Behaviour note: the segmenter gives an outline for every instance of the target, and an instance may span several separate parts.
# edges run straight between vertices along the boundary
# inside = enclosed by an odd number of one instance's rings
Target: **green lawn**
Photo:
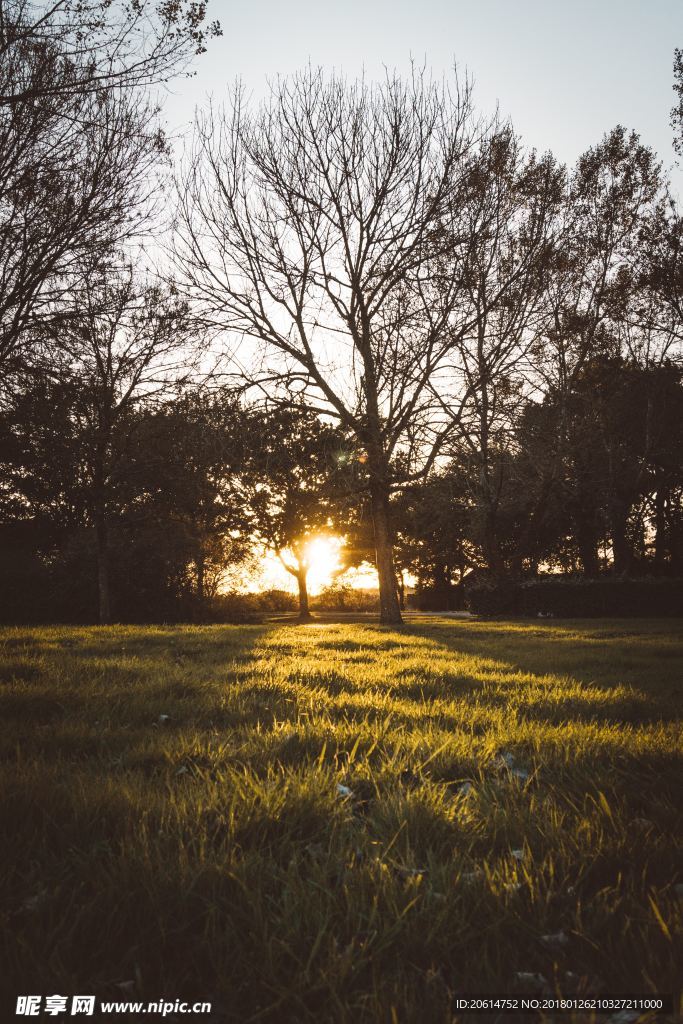
[[[654,620],[499,623],[422,618],[397,631],[370,624],[5,629],[0,632],[2,939],[2,983],[10,999],[20,993],[90,993],[121,999],[120,983],[133,982],[131,998],[212,998],[218,1021],[446,1022],[454,993],[516,990],[516,972],[539,972],[559,991],[673,992],[680,982],[680,828],[683,782],[680,720],[683,658],[681,621]]]

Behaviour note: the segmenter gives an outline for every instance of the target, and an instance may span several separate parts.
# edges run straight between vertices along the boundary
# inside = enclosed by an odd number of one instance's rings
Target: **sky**
[[[314,541],[309,552],[310,569],[307,580],[309,595],[317,595],[337,578],[339,582],[355,589],[375,589],[378,585],[375,567],[366,562],[357,568],[349,569],[338,578],[337,573],[340,568],[339,545],[335,538],[321,538]],[[264,553],[256,565],[249,565],[241,577],[231,578],[228,584],[229,588],[236,586],[241,589],[256,592],[265,589],[281,589],[293,593],[297,593],[297,583],[293,576],[285,570],[276,554],[272,550]],[[411,587],[415,582],[412,576],[406,575],[406,580]]]
[[[499,109],[503,117],[509,117],[528,148],[553,151],[560,160],[569,164],[618,123],[636,131],[671,171],[675,191],[683,196],[683,169],[674,165],[670,112],[674,102],[672,65],[674,47],[683,47],[683,0],[440,0],[347,0],[343,3],[317,0],[209,0],[209,17],[220,19],[224,36],[209,42],[208,52],[196,61],[194,77],[177,82],[164,100],[167,125],[179,152],[190,129],[195,108],[204,105],[210,95],[220,101],[233,81],[241,78],[256,100],[266,92],[268,80],[298,70],[309,63],[353,77],[363,72],[370,79],[382,78],[386,70],[408,71],[412,59],[439,76],[451,74],[454,63],[474,79],[476,108],[486,116]],[[273,555],[265,559],[260,585],[293,588],[293,581]],[[367,586],[373,582],[365,576],[356,583]]]
[[[667,168],[675,163],[669,117],[674,102],[672,68],[674,47],[683,47],[683,3],[679,0],[443,0],[347,0],[343,3],[317,0],[209,0],[209,17],[220,19],[224,35],[210,42],[208,52],[197,60],[195,77],[177,82],[165,103],[167,126],[180,142],[192,120],[194,107],[203,105],[210,94],[219,99],[233,80],[240,77],[256,97],[264,93],[268,78],[290,73],[309,63],[353,76],[364,70],[369,78],[381,78],[385,69],[405,71],[413,59],[439,75],[450,72],[454,63],[474,76],[476,105],[483,114],[491,114],[498,105],[502,114],[509,117],[529,148],[551,149],[561,161],[570,162],[618,123],[635,130],[646,144],[654,148]],[[675,167],[673,177],[677,192],[683,193],[683,170]]]

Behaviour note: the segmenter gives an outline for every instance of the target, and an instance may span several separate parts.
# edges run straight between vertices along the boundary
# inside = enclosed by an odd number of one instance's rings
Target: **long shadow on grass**
[[[52,684],[66,710],[58,719],[41,722],[41,756],[16,767],[16,786],[5,798],[6,821],[15,823],[4,839],[12,920],[4,970],[11,991],[87,991],[121,999],[119,983],[142,977],[144,998],[199,988],[203,999],[218,987],[229,996],[233,1019],[321,1020],[326,1012],[312,1009],[322,989],[307,969],[331,932],[335,943],[315,977],[328,978],[340,961],[338,950],[363,950],[369,920],[379,931],[379,975],[396,963],[417,963],[422,971],[442,968],[454,991],[458,975],[470,968],[481,992],[504,987],[513,969],[552,971],[534,936],[581,923],[591,946],[584,959],[592,972],[608,962],[604,923],[614,917],[619,946],[617,983],[646,970],[665,991],[665,940],[657,923],[625,942],[630,904],[646,922],[646,900],[634,904],[637,882],[647,865],[649,883],[672,876],[673,851],[663,842],[609,840],[610,819],[597,805],[593,837],[568,844],[564,834],[578,821],[564,804],[548,839],[544,811],[526,809],[527,790],[512,782],[484,790],[476,830],[444,814],[429,785],[409,791],[390,758],[378,760],[379,798],[364,805],[335,798],[334,781],[325,771],[309,786],[310,757],[323,752],[325,721],[316,715],[315,692],[334,686],[340,715],[351,723],[375,711],[372,700],[461,701],[465,718],[473,704],[498,710],[514,690],[514,671],[537,675],[541,710],[543,677],[554,669],[517,634],[505,651],[486,651],[486,633],[425,626],[408,629],[403,636],[424,638],[409,653],[435,654],[441,663],[453,654],[473,654],[499,676],[494,688],[482,683],[475,670],[459,675],[435,666],[431,692],[401,673],[401,635],[373,631],[383,645],[335,646],[341,657],[336,671],[316,674],[317,634],[292,632],[263,644],[272,628],[100,635],[95,642],[83,631],[67,649],[47,645],[40,655],[45,691],[32,680],[14,679],[10,728],[31,735],[30,697],[49,697]],[[157,787],[149,781],[178,735],[233,709],[244,715],[241,727],[262,723],[254,742],[255,767],[287,763],[297,770],[272,774],[266,786],[254,785],[254,771],[223,771],[222,751],[188,743],[183,775],[174,762]],[[78,780],[51,760],[70,729],[98,737],[104,712],[110,736],[132,749],[131,773]],[[508,853],[528,837],[539,863],[548,850],[561,864],[572,856],[571,872],[539,878],[553,899],[553,916],[547,918],[525,883],[522,892],[507,897],[501,887],[518,876]],[[344,681],[344,652],[349,670],[358,659],[389,653],[383,685],[367,684],[368,709],[353,701],[365,683]],[[474,881],[474,894],[453,881],[462,864],[503,856],[495,881]],[[301,659],[290,678],[311,695],[312,750],[301,742],[305,728],[282,654],[285,648]],[[287,1006],[263,1018],[254,995],[275,982],[286,988],[292,978],[298,987]],[[371,981],[348,973],[339,990],[365,997]],[[254,662],[255,681],[227,676],[229,664]],[[597,895],[619,877],[620,903],[601,903]],[[639,760],[634,798],[640,799],[644,772],[656,768],[648,756]],[[568,883],[577,886],[587,908],[574,918]],[[617,790],[633,784],[608,768],[600,773]],[[206,742],[218,743],[234,724],[226,718]],[[420,883],[402,870],[426,866],[430,871]],[[569,794],[581,801],[588,776],[584,773]],[[288,719],[289,732],[274,732],[275,719]],[[220,704],[228,682],[235,708]],[[339,741],[353,747],[354,737],[345,729]],[[147,728],[148,748],[133,748]],[[218,786],[206,774],[218,763]],[[126,671],[109,671],[123,655]],[[427,1012],[409,1019],[447,1019]],[[423,1004],[430,990],[426,982],[418,992]],[[566,678],[582,679],[580,672],[565,668]],[[417,732],[425,722],[406,714]],[[124,711],[136,727],[122,728]],[[161,709],[171,717],[163,723],[156,720]],[[396,998],[386,990],[385,1007]],[[665,807],[657,820],[670,820]]]
[[[25,656],[20,658],[15,647],[0,667],[0,716],[3,722],[0,756],[12,761],[31,748],[48,757],[76,761],[113,754],[142,745],[167,746],[183,731],[228,730],[249,721],[248,715],[220,704],[226,686],[237,682],[245,666],[254,660],[256,647],[273,626],[210,628],[182,627],[156,628],[114,627],[110,629],[34,630],[21,637]]]
[[[589,635],[586,640],[600,655],[597,661],[585,658],[582,638],[575,629],[566,631],[555,651],[556,633],[534,629],[530,638],[523,628],[508,636],[505,628],[458,627],[433,625],[409,626],[401,636],[376,638],[378,633],[370,627],[367,641],[308,634],[306,646],[296,648],[296,643],[277,643],[278,656],[285,650],[305,655],[318,652],[339,657],[333,666],[301,661],[287,678],[294,685],[336,697],[366,689],[361,681],[355,682],[344,669],[371,663],[387,651],[397,657],[386,679],[373,679],[372,688],[377,697],[378,715],[386,714],[382,697],[416,702],[430,719],[443,714],[451,722],[452,712],[433,708],[438,701],[452,701],[504,711],[512,708],[521,718],[558,725],[573,722],[604,724],[644,724],[676,718],[675,698],[678,687],[675,659],[668,658],[663,669],[658,663],[658,651],[635,652],[633,658],[637,668],[631,683],[613,663],[605,664],[605,652]],[[476,669],[459,668],[458,661],[470,662],[476,658]],[[619,662],[618,652],[607,651],[611,662]],[[657,676],[656,685],[649,685],[648,672]],[[409,660],[403,665],[399,659],[403,650]],[[415,721],[410,714],[405,724]],[[423,654],[425,669],[420,668]]]
[[[318,679],[314,675],[311,679],[311,693],[317,695],[322,690],[335,699],[324,705],[325,713],[333,723],[382,722],[390,713],[392,724],[418,730],[428,724],[451,730],[461,728],[466,724],[469,732],[480,733],[485,732],[485,725],[473,726],[468,717],[470,711],[486,709],[506,712],[513,710],[520,719],[559,725],[572,723],[619,724],[645,724],[660,720],[659,715],[651,714],[646,698],[601,697],[598,703],[594,697],[569,696],[564,699],[550,701],[540,696],[514,703],[516,685],[505,684],[505,692],[493,692],[491,687],[476,677],[456,676],[451,687],[447,677],[432,686],[423,683],[405,684],[386,690],[378,690],[375,701],[356,699],[360,690],[348,687],[348,681],[338,678],[331,686],[329,678]],[[258,683],[246,683],[240,692],[243,697],[257,706],[258,701],[269,701],[264,711],[259,712],[259,720],[265,728],[278,720],[297,718],[291,699],[283,692],[280,696]],[[415,705],[414,712],[399,709],[403,701]],[[306,712],[307,700],[299,694],[298,706]],[[456,713],[452,707],[455,701],[460,705]],[[297,681],[301,687],[301,676]]]
[[[593,630],[584,623],[548,630],[531,628],[532,636],[526,636],[527,623],[506,636],[506,627],[419,624],[389,638],[370,626],[366,642],[310,632],[299,652],[308,656],[280,680],[281,692],[269,685],[267,703],[280,719],[295,720],[299,708],[307,710],[307,690],[330,729],[345,724],[355,728],[368,724],[371,731],[390,716],[392,728],[418,734],[426,728],[485,737],[487,732],[498,732],[503,715],[511,714],[516,733],[528,723],[551,727],[546,740],[558,751],[550,757],[558,769],[565,760],[564,747],[576,748],[568,762],[575,768],[585,759],[578,750],[584,737],[588,740],[587,764],[614,764],[616,776],[636,769],[641,780],[647,775],[663,779],[681,768],[681,758],[675,748],[644,754],[630,729],[677,719],[671,691],[673,659],[665,659],[668,678],[662,687],[647,686],[642,673],[659,674],[658,650],[642,651],[634,686],[621,680],[621,673],[605,663],[605,650],[593,670],[582,661],[582,643],[600,649],[603,629]],[[357,672],[359,654],[365,650],[375,657],[390,652],[385,678],[375,676],[367,687]],[[305,755],[305,747],[291,735],[273,738],[267,757],[287,763]],[[314,656],[317,652],[340,655],[332,668]],[[260,683],[248,683],[253,699],[266,698]],[[603,747],[599,744],[593,727],[608,727]],[[649,632],[630,632],[629,641],[651,640]],[[558,666],[552,644],[559,636],[562,658]],[[624,639],[618,628],[609,631],[613,639]],[[475,667],[467,672],[466,663],[475,659]]]
[[[661,629],[649,624],[642,630],[624,629],[588,624],[584,621],[532,626],[528,623],[468,623],[452,628],[438,624],[410,625],[406,631],[410,636],[418,636],[460,656],[490,657],[496,661],[502,674],[518,673],[569,678],[592,688],[609,691],[620,685],[634,688],[633,698],[637,705],[651,708],[644,721],[661,717],[670,719],[678,717],[683,689],[683,627],[675,623]],[[627,720],[632,720],[630,714],[636,705],[630,705]]]

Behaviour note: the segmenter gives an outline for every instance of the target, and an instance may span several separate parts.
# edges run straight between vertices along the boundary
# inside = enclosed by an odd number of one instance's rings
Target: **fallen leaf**
[[[396,871],[399,876],[406,879],[419,878],[428,873],[428,869],[426,868],[419,869],[419,868],[412,869],[414,868],[397,867]]]
[[[500,773],[507,773],[520,781],[524,781],[528,780],[530,774],[528,769],[516,766],[514,756],[509,752],[500,751],[496,756],[493,762],[494,769]]]
[[[569,939],[565,932],[561,931],[553,934],[548,934],[540,937],[541,944],[546,948],[553,951],[561,949],[567,946],[569,942]]]
[[[548,981],[542,974],[530,972],[517,972],[515,975],[515,980],[519,986],[524,986],[526,994],[543,993],[548,987]]]

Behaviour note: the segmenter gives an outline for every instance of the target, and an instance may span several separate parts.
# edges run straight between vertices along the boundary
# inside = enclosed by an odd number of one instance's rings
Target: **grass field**
[[[211,998],[217,1021],[446,1022],[454,993],[531,990],[516,972],[541,973],[553,991],[672,992],[680,985],[681,859],[683,629],[675,620],[498,623],[424,618],[396,631],[370,624],[4,629],[0,634],[2,939],[0,971],[10,1003],[21,993],[93,993],[112,998]]]

